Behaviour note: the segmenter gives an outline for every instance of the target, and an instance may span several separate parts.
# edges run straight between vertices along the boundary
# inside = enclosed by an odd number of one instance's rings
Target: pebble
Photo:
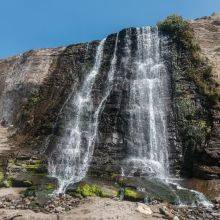
[[[169,219],[173,219],[174,217],[174,216],[166,206],[163,206],[159,208],[160,213],[163,215],[164,215]]]
[[[63,210],[63,208],[59,206],[60,207],[55,208],[55,212],[57,213],[61,213]]]

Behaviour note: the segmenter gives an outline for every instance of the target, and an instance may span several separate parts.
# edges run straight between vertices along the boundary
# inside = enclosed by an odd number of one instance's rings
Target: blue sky
[[[176,13],[181,15],[185,18],[195,18],[210,14],[215,11],[220,11],[220,0],[0,0],[0,25],[1,29],[0,36],[0,58],[10,56],[34,48],[55,47],[79,42],[83,42],[102,38],[108,34],[116,32],[125,27],[136,26],[154,25],[158,21],[171,14]]]

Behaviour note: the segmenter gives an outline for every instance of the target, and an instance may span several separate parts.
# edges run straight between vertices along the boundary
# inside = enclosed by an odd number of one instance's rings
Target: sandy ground
[[[138,203],[131,202],[125,201],[118,201],[113,199],[93,197],[88,199],[88,202],[80,205],[66,214],[54,214],[36,213],[30,210],[16,210],[0,209],[0,220],[7,220],[11,219],[16,220],[103,220],[107,219],[116,220],[156,220],[163,219],[160,214],[157,206],[151,206],[150,208],[153,213],[148,215],[141,213],[137,211]]]
[[[20,193],[26,189],[26,188],[21,187],[17,188],[15,187],[11,187],[9,188],[0,188],[0,197],[11,195],[15,198],[18,197],[20,197]]]

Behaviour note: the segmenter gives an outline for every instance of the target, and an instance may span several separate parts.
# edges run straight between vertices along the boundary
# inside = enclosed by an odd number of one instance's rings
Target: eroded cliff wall
[[[16,127],[17,131],[12,140],[16,148],[7,153],[12,158],[18,157],[27,165],[32,161],[37,165],[41,164],[40,160],[52,149],[61,132],[65,115],[64,109],[72,108],[69,104],[70,97],[74,96],[82,84],[86,74],[92,67],[98,43],[98,40],[90,43],[71,45],[65,48],[47,49],[32,51],[0,61],[0,112],[1,120]],[[169,75],[169,89],[170,97],[167,101],[170,109],[167,117],[170,148],[170,168],[175,175],[180,175],[181,169],[191,176],[196,176],[202,178],[219,178],[219,153],[220,131],[219,122],[220,118],[219,111],[219,101],[214,105],[210,105],[210,100],[201,91],[196,81],[189,77],[187,68],[191,65],[191,55],[179,45],[178,41],[174,41],[161,30],[161,36],[166,35],[167,39],[166,52],[161,55],[166,63]],[[115,173],[121,173],[120,166],[127,153],[127,142],[130,141],[127,132],[129,116],[126,110],[129,98],[129,80],[132,76],[135,55],[137,48],[137,34],[135,28],[121,30],[118,35],[118,42],[116,72],[114,80],[114,85],[100,116],[98,133],[89,174],[99,176],[109,176]],[[189,22],[194,30],[204,55],[208,57],[213,67],[213,76],[218,83],[219,77],[219,43],[220,28],[218,15]],[[116,34],[108,35],[105,45],[104,53],[99,76],[93,89],[93,99],[95,103],[102,98],[106,80],[114,50]],[[127,51],[125,46],[127,33],[131,39],[129,47],[131,54],[128,60],[125,59]],[[12,178],[13,174],[17,170],[13,171],[15,164],[9,161],[5,164]],[[206,68],[204,61],[200,66]],[[212,87],[218,87],[215,81]],[[199,65],[192,70],[199,70]],[[30,173],[28,169],[22,172]],[[198,137],[195,144],[195,135]],[[207,86],[211,87],[209,80]]]
[[[216,83],[217,81],[217,89],[219,94],[220,88],[220,13],[214,13],[210,16],[208,16],[194,20],[189,21],[189,22],[193,29],[197,40],[200,46],[202,55],[208,59],[207,61],[211,65],[212,69],[212,76]],[[219,178],[220,168],[219,170],[220,162],[220,106],[219,101],[217,105],[211,107],[211,116],[213,121],[212,128],[211,136],[206,148],[198,154],[197,159],[199,165],[195,170],[194,174],[204,178],[204,174],[208,173],[212,176],[217,175]]]
[[[51,69],[53,64],[65,48],[58,48],[56,49],[45,49],[27,52],[23,54],[3,60],[0,60],[0,118],[6,120],[6,122],[10,124],[14,122],[17,114],[21,111],[21,105],[25,103],[27,97],[33,92],[39,88],[39,87],[50,74]]]

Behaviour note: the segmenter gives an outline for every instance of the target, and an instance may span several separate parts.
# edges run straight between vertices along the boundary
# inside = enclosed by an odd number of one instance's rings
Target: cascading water
[[[137,29],[137,54],[135,60],[134,76],[131,80],[130,91],[129,111],[130,115],[129,129],[129,133],[131,141],[128,142],[129,154],[129,158],[126,160],[128,169],[125,168],[125,173],[132,176],[135,172],[139,172],[142,174],[152,175],[160,177],[165,177],[168,173],[168,148],[166,130],[166,105],[165,105],[167,82],[167,76],[166,69],[163,63],[160,59],[160,40],[157,29],[152,29],[148,27]]]
[[[129,122],[127,140],[128,156],[122,164],[122,171],[125,176],[133,176],[138,175],[146,177],[145,182],[151,189],[152,193],[158,193],[158,190],[166,191],[179,204],[186,203],[192,199],[185,201],[182,195],[186,195],[198,202],[209,206],[210,204],[201,193],[183,188],[169,177],[168,145],[166,128],[167,124],[166,120],[168,113],[168,102],[169,98],[168,89],[168,75],[162,59],[160,58],[163,51],[163,43],[166,42],[164,38],[159,36],[157,28],[144,27],[136,29],[137,37],[137,48],[135,57],[133,57],[132,50],[131,29],[127,29],[123,46],[124,56],[121,57],[123,66],[124,82],[130,84],[129,101],[125,109],[129,114]],[[84,178],[88,169],[93,153],[93,148],[97,134],[99,121],[98,120],[113,87],[116,70],[118,43],[118,33],[117,35],[111,63],[101,100],[96,104],[93,103],[92,93],[96,78],[99,74],[102,61],[105,39],[100,42],[96,53],[95,62],[93,67],[86,77],[80,90],[74,97],[70,96],[67,101],[72,109],[72,113],[65,113],[65,119],[64,130],[54,149],[50,154],[49,165],[50,174],[58,179],[59,183],[59,187],[57,193],[65,192],[66,188],[71,184],[78,182]],[[127,78],[127,73],[132,73],[130,77]]]
[[[56,177],[59,182],[59,189],[55,192],[60,193],[65,192],[65,190],[68,186],[70,184],[78,182],[85,177],[93,151],[93,145],[96,137],[98,125],[98,118],[103,106],[109,95],[112,87],[116,65],[117,58],[116,55],[118,38],[117,34],[114,52],[104,92],[103,97],[97,107],[94,106],[91,94],[96,77],[99,73],[100,68],[103,55],[103,50],[106,39],[101,41],[98,47],[95,59],[95,63],[92,69],[86,78],[81,89],[75,97],[71,101],[71,106],[76,109],[74,115],[67,123],[63,134],[56,147],[51,153],[49,163],[49,169],[51,176]]]
[[[123,174],[130,176],[137,175],[156,178],[156,181],[149,179],[151,183],[156,186],[157,190],[164,190],[172,194],[177,204],[184,204],[190,202],[193,204],[197,203],[202,204],[205,206],[212,206],[212,204],[207,200],[203,194],[193,190],[189,190],[182,187],[177,183],[172,180],[169,176],[169,168],[168,151],[169,145],[168,145],[166,128],[167,124],[166,120],[168,108],[167,103],[169,96],[167,91],[168,87],[168,77],[165,65],[160,58],[160,53],[162,52],[161,41],[165,44],[165,39],[159,37],[157,28],[144,27],[144,28],[137,28],[137,54],[135,60],[135,66],[133,70],[133,76],[130,83],[130,98],[128,108],[130,116],[129,125],[129,135],[130,140],[128,143],[129,156],[126,160],[125,165],[123,168]],[[190,197],[189,201],[185,201],[184,194]]]
[[[75,182],[80,181],[84,177],[88,167],[88,163],[91,155],[91,148],[94,138],[94,131],[95,121],[93,117],[88,117],[86,121],[85,118],[88,114],[90,112],[94,111],[93,106],[91,95],[92,87],[95,81],[95,79],[99,71],[101,64],[105,39],[100,42],[97,50],[95,59],[95,63],[92,69],[86,78],[83,84],[81,89],[75,97],[71,101],[72,107],[75,108],[75,113],[72,119],[65,124],[65,129],[62,136],[59,141],[57,145],[50,155],[49,166],[49,170],[51,175],[57,178],[59,182],[59,187],[57,191],[59,193],[63,192],[68,185]]]

